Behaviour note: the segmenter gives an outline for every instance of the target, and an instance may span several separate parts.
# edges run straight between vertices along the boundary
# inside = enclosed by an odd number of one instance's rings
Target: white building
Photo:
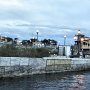
[[[67,45],[63,46],[65,45],[60,45],[59,48],[59,56],[64,56],[69,57],[71,54],[71,46]]]
[[[33,43],[32,47],[41,48],[39,47],[44,47],[44,44],[40,42],[33,42]]]

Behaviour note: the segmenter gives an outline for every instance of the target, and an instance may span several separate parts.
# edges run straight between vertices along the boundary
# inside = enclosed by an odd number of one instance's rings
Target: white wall
[[[62,45],[60,46],[59,47],[59,55],[62,56],[63,56],[64,52],[65,52],[65,56],[69,57],[71,54],[71,46],[65,45],[67,46]],[[65,51],[64,50],[65,47]]]

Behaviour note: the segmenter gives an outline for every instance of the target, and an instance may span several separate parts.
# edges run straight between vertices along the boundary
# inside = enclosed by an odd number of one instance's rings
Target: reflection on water
[[[77,72],[72,73],[69,72],[67,73],[50,74],[36,75],[35,75],[27,77],[16,78],[12,79],[14,78],[2,79],[0,79],[0,90],[89,90],[90,86],[89,87],[90,83],[90,72],[79,72],[75,73]]]

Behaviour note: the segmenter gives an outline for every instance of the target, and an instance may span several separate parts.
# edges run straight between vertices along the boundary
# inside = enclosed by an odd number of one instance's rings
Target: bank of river
[[[65,72],[79,71],[84,70],[90,69],[90,59],[80,58],[69,58],[57,56],[55,57],[51,57],[37,58],[21,57],[0,57],[0,77],[11,77],[24,76],[37,74],[50,73]]]
[[[64,73],[57,73],[49,74],[33,75],[27,76],[19,78],[6,78],[0,79],[0,90],[90,90],[90,71],[86,71],[84,72],[76,72],[70,73],[72,72]]]

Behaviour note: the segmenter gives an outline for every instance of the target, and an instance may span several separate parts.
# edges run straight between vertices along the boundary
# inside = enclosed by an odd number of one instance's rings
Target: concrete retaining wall
[[[89,68],[90,68],[90,59],[86,59],[74,58],[70,58],[54,57],[50,57],[38,58],[34,58],[18,57],[0,57],[0,77],[12,77],[16,76],[29,75],[35,74],[48,73],[58,72],[73,71],[85,70]]]
[[[10,76],[8,77],[18,76],[27,75],[41,73],[45,73],[46,62],[47,61],[41,58],[28,58],[20,57],[22,58],[18,57],[0,57],[0,77],[5,77]]]

